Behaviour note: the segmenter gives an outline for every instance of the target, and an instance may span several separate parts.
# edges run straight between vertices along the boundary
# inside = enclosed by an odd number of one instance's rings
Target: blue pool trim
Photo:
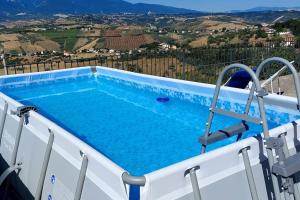
[[[0,84],[1,86],[5,86],[16,85],[16,83],[21,84],[26,84],[43,81],[47,81],[63,79],[82,76],[92,75],[92,73],[89,67],[84,67],[82,68],[73,69],[61,70],[57,70],[49,72],[37,73],[27,74],[23,74],[11,76],[4,76],[0,78]]]
[[[129,200],[140,200],[140,186],[131,185],[129,189]]]

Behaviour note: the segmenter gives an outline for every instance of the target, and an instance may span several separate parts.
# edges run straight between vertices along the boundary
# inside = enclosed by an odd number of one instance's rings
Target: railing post
[[[183,58],[182,56],[183,60],[183,72],[182,76],[183,80],[186,80],[186,71],[185,73],[186,69],[186,62],[185,55],[185,51],[183,51]]]

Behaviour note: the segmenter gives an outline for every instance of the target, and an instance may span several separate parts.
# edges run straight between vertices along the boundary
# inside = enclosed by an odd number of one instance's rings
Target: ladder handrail
[[[298,75],[298,73],[292,63],[287,60],[282,58],[277,57],[273,57],[263,61],[258,67],[256,71],[256,75],[258,79],[260,76],[261,71],[268,65],[272,63],[281,63],[285,65],[291,71],[294,81],[295,88],[297,97],[297,108],[300,112],[300,83]],[[246,105],[246,109],[245,114],[248,114],[251,104],[253,100],[253,96],[255,89],[253,85],[250,90],[250,95]]]
[[[273,81],[281,75],[287,68],[286,64],[284,67],[283,67],[271,76],[265,81],[260,85],[263,87],[264,87]],[[296,61],[292,61],[290,63],[292,64]]]

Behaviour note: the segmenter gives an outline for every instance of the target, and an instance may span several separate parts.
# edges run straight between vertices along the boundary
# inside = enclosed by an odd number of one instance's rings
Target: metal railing
[[[299,70],[300,62],[300,50],[297,48],[300,46],[290,42],[288,46],[280,45],[273,43],[267,43],[263,45],[241,46],[207,47],[192,49],[184,49],[164,51],[158,50],[157,51],[151,50],[140,52],[136,51],[119,53],[112,55],[99,55],[92,58],[78,59],[63,59],[55,61],[43,61],[35,63],[19,63],[7,59],[6,65],[7,67],[7,74],[17,74],[55,70],[87,66],[102,66],[140,73],[185,80],[209,83],[215,83],[219,74],[225,66],[234,63],[241,63],[250,66],[257,66],[264,59],[275,56],[283,57],[289,60],[295,60],[295,67]],[[266,74],[272,74],[279,70],[274,66],[267,69],[268,71],[262,73],[262,77]],[[6,74],[2,64],[0,64],[0,74]]]

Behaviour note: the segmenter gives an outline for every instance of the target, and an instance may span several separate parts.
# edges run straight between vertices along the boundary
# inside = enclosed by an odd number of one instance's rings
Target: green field
[[[56,42],[60,45],[63,50],[72,51],[78,39],[79,30],[75,29],[71,29],[67,30],[51,31],[40,32],[41,35],[47,38]]]

